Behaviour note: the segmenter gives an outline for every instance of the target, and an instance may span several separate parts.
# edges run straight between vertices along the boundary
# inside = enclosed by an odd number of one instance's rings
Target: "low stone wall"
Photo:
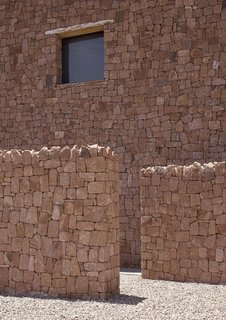
[[[188,166],[179,166],[155,167],[143,169],[141,173],[141,188],[140,193],[141,197],[142,215],[141,224],[142,234],[141,238],[142,246],[142,276],[145,278],[184,281],[191,281],[213,283],[226,283],[226,162],[220,163],[212,163],[201,165],[198,163]]]
[[[119,293],[119,233],[118,200],[118,161],[109,148],[104,148],[94,145],[80,148],[56,147],[50,149],[44,148],[37,152],[12,150],[0,152],[0,292],[13,294],[22,292],[30,294],[43,293],[55,296],[82,297],[87,296],[104,298],[111,294]]]

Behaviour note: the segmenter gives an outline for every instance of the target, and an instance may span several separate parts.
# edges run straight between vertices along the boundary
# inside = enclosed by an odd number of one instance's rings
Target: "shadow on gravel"
[[[74,299],[76,298],[71,299],[66,297],[53,297],[46,295],[38,295],[18,294],[4,294],[0,293],[0,296],[5,297],[19,298],[24,299],[22,298],[37,299],[47,300],[60,301],[67,301],[72,303],[75,302],[95,302],[99,303],[118,304],[133,305],[137,305],[147,299],[147,298],[130,295],[122,294],[112,296],[106,299],[93,299],[88,297],[86,298],[82,298]]]
[[[147,299],[147,298],[135,296],[131,295],[121,294],[120,295],[114,296],[106,300],[107,303],[116,304],[136,305],[142,302]]]

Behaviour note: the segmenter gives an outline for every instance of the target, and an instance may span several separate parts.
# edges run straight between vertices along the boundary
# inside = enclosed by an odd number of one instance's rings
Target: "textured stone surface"
[[[142,214],[141,223],[141,256],[142,276],[145,278],[184,281],[190,281],[214,283],[226,283],[225,279],[226,273],[225,269],[226,261],[226,179],[225,174],[226,162],[215,162],[202,165],[196,162],[189,166],[179,166],[173,165],[165,167],[151,167],[146,169],[142,169],[140,178],[141,184],[140,197],[141,195],[141,210]]]
[[[25,292],[29,294],[44,293],[55,296],[82,297],[87,296],[104,298],[108,296],[119,292],[119,248],[118,181],[118,162],[117,157],[107,149],[98,156],[98,152],[104,149],[97,146],[83,147],[94,152],[89,157],[79,158],[80,148],[59,148],[57,154],[55,148],[50,149],[44,148],[37,152],[29,151],[0,151],[0,170],[1,174],[0,189],[0,292],[5,293],[18,293]],[[91,158],[93,167],[99,169],[92,172],[87,164],[90,163]],[[84,178],[91,175],[94,182]],[[91,183],[95,183],[96,189],[90,188]],[[101,170],[99,166],[100,161],[103,165]],[[25,170],[29,162],[29,171]],[[74,179],[80,183],[71,183]],[[102,181],[102,174],[106,181]],[[76,152],[78,157],[73,158]],[[16,161],[19,157],[22,161]],[[107,273],[107,277],[102,276]]]
[[[61,0],[60,2],[39,0],[15,1],[1,0],[0,9],[0,73],[0,103],[1,107],[0,122],[0,148],[10,148],[37,149],[43,146],[85,144],[99,144],[110,147],[121,155],[120,170],[121,259],[123,265],[139,265],[140,257],[140,217],[139,194],[139,172],[142,167],[149,165],[190,164],[196,161],[221,161],[225,159],[226,120],[225,111],[226,94],[225,89],[226,60],[225,27],[226,11],[222,9],[222,0],[173,0],[149,1],[145,0],[101,1],[96,0],[82,1]],[[54,35],[45,35],[46,31],[83,24],[99,22],[113,19],[114,23],[104,25],[105,57],[105,81],[60,85],[60,75],[61,64],[60,39]]]

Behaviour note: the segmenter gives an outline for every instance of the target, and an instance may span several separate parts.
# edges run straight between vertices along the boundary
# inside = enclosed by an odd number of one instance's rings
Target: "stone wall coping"
[[[34,150],[19,150],[15,149],[7,150],[0,150],[0,162],[10,162],[23,163],[24,161],[27,163],[33,158],[40,160],[44,160],[55,159],[75,161],[78,158],[87,158],[100,156],[111,159],[118,158],[118,155],[108,147],[102,147],[96,144],[94,145],[83,145],[79,148],[76,144],[72,147],[67,146],[63,147],[58,146],[54,146],[49,149],[46,147],[44,147],[38,151]],[[26,158],[30,158],[26,160]]]
[[[193,164],[185,166],[176,165],[160,166],[156,166],[144,168],[142,168],[140,173],[141,177],[149,177],[153,175],[161,175],[168,178],[173,177],[180,177],[186,180],[199,180],[204,176],[209,177],[205,180],[212,180],[217,175],[224,175],[226,171],[226,162],[211,162],[203,164],[202,164],[198,162],[194,162]]]

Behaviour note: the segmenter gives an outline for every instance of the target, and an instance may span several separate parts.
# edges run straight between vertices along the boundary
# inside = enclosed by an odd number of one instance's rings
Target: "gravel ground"
[[[226,286],[188,283],[180,283],[160,281],[142,280],[140,274],[136,273],[131,274],[127,273],[121,273],[121,294],[111,298],[107,301],[76,300],[72,301],[62,299],[42,298],[12,297],[8,297],[0,296],[0,319],[27,320],[38,320],[43,319],[48,320],[52,319],[56,320],[61,319],[73,320],[77,319],[84,320],[125,320],[129,319],[138,320],[149,320],[153,319],[157,320],[182,319],[196,320],[209,319],[226,320]]]

